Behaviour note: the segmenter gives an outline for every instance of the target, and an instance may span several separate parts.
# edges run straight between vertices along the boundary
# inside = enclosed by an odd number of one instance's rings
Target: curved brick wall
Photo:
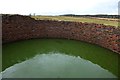
[[[35,38],[62,38],[78,40],[89,42],[95,44],[97,44],[101,46],[109,49],[120,54],[120,28],[116,28],[112,26],[106,26],[101,24],[87,23],[75,22],[63,21],[59,21],[41,20],[34,20],[34,19],[27,16],[13,15],[3,15],[2,18],[2,37],[3,43],[15,41],[19,40]]]

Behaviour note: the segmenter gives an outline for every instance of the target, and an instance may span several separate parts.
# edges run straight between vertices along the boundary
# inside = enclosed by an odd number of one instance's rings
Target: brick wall
[[[11,42],[13,41],[29,39],[34,38],[62,38],[78,40],[85,41],[91,43],[96,44],[109,49],[120,54],[120,28],[118,28],[111,26],[106,26],[101,24],[89,23],[76,22],[62,21],[44,20],[34,20],[34,19],[27,16],[13,15],[3,15],[2,18],[2,37],[3,43]]]

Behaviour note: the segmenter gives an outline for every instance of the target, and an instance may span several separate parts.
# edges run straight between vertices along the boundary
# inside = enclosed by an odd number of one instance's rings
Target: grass
[[[116,21],[112,21],[104,19],[92,18],[88,17],[90,18],[86,17],[87,18],[83,17],[73,17],[59,16],[32,16],[32,18],[34,18],[38,20],[56,20],[67,21],[80,22],[84,22],[82,23],[86,22],[91,23],[101,24],[113,26],[117,27],[118,26],[118,22]]]

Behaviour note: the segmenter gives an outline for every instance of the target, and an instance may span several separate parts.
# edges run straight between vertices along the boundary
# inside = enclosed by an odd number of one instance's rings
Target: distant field
[[[91,18],[85,17],[87,18],[83,17],[73,17],[59,16],[32,16],[32,18],[34,18],[38,20],[55,20],[68,21],[82,22],[94,23],[107,25],[116,26],[117,28],[118,25],[118,23],[115,18],[115,22],[113,19],[101,18],[103,19],[97,18]]]

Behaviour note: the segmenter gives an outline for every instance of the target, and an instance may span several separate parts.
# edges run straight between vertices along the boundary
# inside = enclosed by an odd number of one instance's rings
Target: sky
[[[5,14],[18,14],[27,15],[36,13],[34,14],[39,15],[55,15],[70,14],[83,15],[88,14],[92,15],[97,14],[118,14],[118,4],[119,0],[0,0],[0,13]]]

